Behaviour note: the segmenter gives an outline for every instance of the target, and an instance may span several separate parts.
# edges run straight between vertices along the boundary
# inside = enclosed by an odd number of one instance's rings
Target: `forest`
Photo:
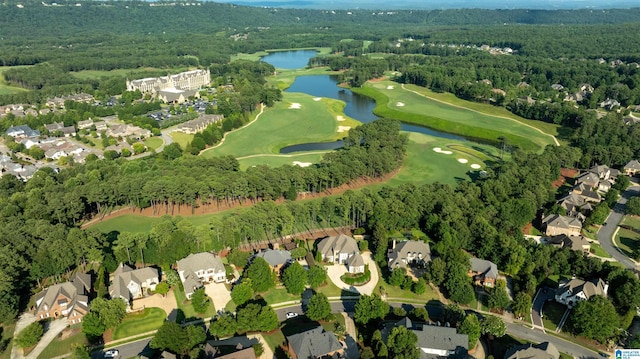
[[[418,229],[427,235],[434,253],[447,264],[440,271],[430,268],[430,282],[439,285],[456,278],[445,273],[461,273],[469,255],[490,259],[514,279],[515,291],[530,298],[550,274],[575,275],[585,279],[605,278],[619,289],[611,297],[621,318],[626,318],[640,302],[640,281],[625,271],[578,252],[536,245],[524,239],[521,227],[536,220],[555,203],[556,191],[552,186],[562,167],[588,167],[596,162],[618,167],[640,155],[640,124],[624,125],[624,112],[611,111],[600,118],[593,111],[605,98],[616,98],[623,106],[640,104],[640,70],[632,64],[640,58],[634,34],[639,31],[640,9],[592,11],[459,10],[376,13],[362,11],[329,13],[315,10],[280,10],[243,7],[206,2],[193,5],[134,2],[81,2],[79,7],[63,1],[52,7],[27,1],[22,9],[7,1],[0,6],[0,22],[6,24],[0,44],[0,63],[5,66],[34,65],[8,69],[2,74],[8,83],[25,87],[28,92],[0,96],[0,104],[27,102],[41,105],[48,96],[85,92],[101,97],[122,94],[125,75],[83,78],[75,71],[126,69],[131,77],[162,73],[181,68],[210,67],[215,85],[232,84],[236,92],[221,95],[217,110],[227,118],[221,127],[201,136],[203,141],[219,139],[222,132],[242,125],[259,103],[269,104],[279,100],[280,90],[267,87],[263,78],[275,70],[269,65],[240,61],[229,63],[232,55],[278,48],[327,46],[335,49],[333,56],[315,58],[310,64],[344,71],[344,79],[357,86],[388,71],[399,71],[396,80],[453,93],[462,98],[504,106],[521,116],[562,125],[561,137],[569,145],[546,148],[540,155],[513,149],[509,161],[499,162],[476,182],[461,181],[455,188],[438,183],[418,186],[367,188],[317,200],[295,201],[299,193],[317,193],[362,177],[377,178],[393,172],[402,165],[408,142],[397,121],[384,119],[350,130],[343,149],[327,154],[319,164],[308,167],[286,166],[275,168],[261,166],[242,171],[233,157],[205,159],[189,154],[199,152],[168,145],[162,153],[136,161],[91,158],[85,165],[75,164],[58,172],[44,168],[25,184],[10,176],[0,177],[0,322],[11,322],[28,304],[29,296],[46,282],[61,280],[72,270],[87,262],[101,262],[104,270],[112,270],[119,261],[133,262],[143,258],[147,264],[168,265],[189,252],[224,248],[313,228],[351,226],[372,235],[370,246],[383,267],[391,233],[399,229]],[[157,214],[176,214],[176,208],[194,208],[207,203],[254,203],[248,210],[222,216],[199,228],[178,217],[166,217],[147,234],[109,233],[79,229],[83,221],[121,207],[150,208]],[[25,122],[36,127],[56,120],[71,124],[100,111],[71,103],[66,115],[2,120],[2,128]],[[577,108],[563,102],[564,96],[550,86],[559,83],[573,93],[585,82],[595,88]],[[128,101],[108,111],[133,120],[145,111]],[[516,52],[510,55],[492,55],[474,48],[483,45],[509,47]],[[456,301],[455,285],[444,285],[445,294]],[[531,105],[518,100],[528,96],[544,100]],[[493,87],[506,91],[503,97],[494,94]],[[617,59],[622,65],[610,66]]]

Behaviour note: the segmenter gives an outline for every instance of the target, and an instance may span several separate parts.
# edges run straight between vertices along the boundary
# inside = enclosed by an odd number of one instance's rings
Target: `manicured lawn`
[[[498,143],[501,136],[506,137],[509,144],[519,146],[528,151],[541,151],[546,145],[554,143],[552,137],[513,119],[506,119],[433,100],[407,90],[402,89],[398,83],[387,81],[365,84],[367,85],[354,91],[375,98],[377,106],[374,112],[381,117],[394,118],[406,122],[426,126],[441,131]]]
[[[0,337],[0,341],[8,341],[8,344],[4,352],[0,352],[0,359],[9,359],[11,356],[12,341],[13,333],[15,329],[15,324],[2,324],[0,327],[1,333]]]
[[[603,249],[601,245],[596,242],[592,242],[591,245],[591,249],[592,253],[598,256],[605,258],[610,258],[611,256]]]
[[[319,163],[323,156],[323,155],[329,151],[319,151],[315,152],[305,152],[301,154],[282,155],[278,154],[262,154],[249,156],[238,158],[241,170],[245,170],[250,167],[262,165],[267,165],[271,167],[279,167],[283,165],[292,165],[294,161],[302,162],[303,164],[312,163]]]
[[[583,227],[582,232],[583,235],[588,238],[595,240],[597,240],[597,233],[599,229],[599,227],[592,225],[590,225],[586,227]]]
[[[185,149],[188,143],[190,143],[193,139],[194,135],[192,134],[187,134],[180,132],[172,132],[168,135],[173,139],[173,141],[179,144],[182,148],[183,149]]]
[[[121,324],[116,327],[113,333],[113,339],[115,340],[151,331],[158,329],[166,319],[166,315],[165,311],[159,308],[145,308],[144,312],[130,314],[125,317]]]
[[[543,315],[543,320],[544,326],[546,330],[551,330],[555,331],[561,320],[563,315],[567,308],[567,307],[554,301],[549,301],[544,304],[542,311]]]
[[[81,325],[77,325],[70,327],[74,329],[73,334],[63,340],[59,336],[54,339],[43,351],[38,357],[38,359],[45,359],[52,358],[66,354],[72,352],[73,345],[84,345],[89,344],[85,336],[81,330]]]
[[[273,305],[279,303],[290,301],[299,301],[302,297],[299,295],[294,295],[287,293],[285,288],[274,288],[269,290],[269,291],[265,293],[261,293],[262,297],[269,305]]]
[[[340,126],[354,127],[360,123],[350,118],[338,123],[337,116],[342,115],[343,103],[336,100],[325,98],[319,101],[306,94],[296,93],[283,93],[283,100],[277,103],[271,108],[266,109],[259,119],[239,130],[228,133],[222,145],[205,150],[201,155],[207,157],[229,155],[236,157],[242,157],[260,154],[278,154],[281,148],[291,145],[312,142],[329,142],[345,137],[348,132],[338,132]],[[298,105],[301,107],[296,109],[290,107]]]
[[[201,318],[206,318],[214,316],[217,313],[211,301],[206,312],[202,314],[196,313],[190,301],[187,301],[185,295],[184,290],[177,288],[173,291],[175,296],[178,308],[184,313],[184,318],[188,320],[188,319]]]
[[[30,66],[0,66],[0,95],[14,94],[29,91],[29,90],[21,87],[13,86],[9,85],[4,79],[3,73],[8,70],[12,69],[28,67]]]
[[[99,230],[104,233],[108,233],[112,231],[127,232],[149,232],[152,226],[162,221],[160,217],[150,217],[139,215],[134,215],[128,214],[113,218],[91,225],[90,228],[94,228]],[[194,224],[193,225],[197,227],[210,222],[213,217],[222,216],[225,212],[218,213],[190,216],[183,217]]]
[[[342,292],[342,290],[335,285],[331,280],[327,278],[327,283],[322,286],[316,289],[317,292],[325,294],[328,297],[337,297],[341,296]]]
[[[634,250],[640,248],[640,233],[631,230],[620,228],[619,229],[616,235],[615,241],[617,245],[622,251],[626,256],[631,256]]]
[[[378,283],[378,287],[382,286],[383,287],[388,299],[392,298],[409,299],[407,300],[423,301],[438,300],[439,298],[437,294],[431,289],[428,285],[424,294],[419,295],[414,293],[409,290],[404,290],[397,287],[394,287],[385,282],[384,280],[380,279]],[[379,294],[376,289],[373,293]]]
[[[640,229],[640,216],[629,215],[625,215],[621,223],[621,224],[628,225],[634,228],[639,229]]]
[[[149,151],[152,151],[158,149],[163,143],[164,142],[161,137],[151,137],[144,140],[144,144],[148,147]]]

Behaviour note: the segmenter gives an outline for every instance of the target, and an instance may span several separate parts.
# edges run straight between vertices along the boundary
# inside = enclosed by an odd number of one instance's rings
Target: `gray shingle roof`
[[[338,236],[327,237],[320,241],[317,246],[318,250],[322,255],[327,256],[333,256],[333,253],[358,253],[359,249],[355,239],[344,234],[341,234]]]
[[[403,326],[415,333],[418,339],[417,344],[421,349],[420,354],[420,358],[437,358],[437,355],[428,353],[429,350],[436,351],[447,351],[455,354],[448,356],[456,358],[466,358],[468,347],[468,336],[465,334],[458,334],[455,328],[435,326],[412,322],[410,319],[406,317],[394,323],[388,323],[381,332],[383,339],[385,342],[393,327]]]
[[[606,294],[605,287],[606,285],[604,281],[600,278],[589,281],[585,281],[577,278],[574,278],[570,280],[561,284],[560,285],[556,292],[556,295],[561,295],[565,292],[569,291],[573,295],[577,294],[583,291],[587,299],[595,295],[600,295],[605,296]]]
[[[531,344],[527,344],[510,348],[505,354],[505,359],[558,359],[560,355],[556,347],[552,343],[545,342],[535,345]]]
[[[402,260],[407,258],[409,253],[414,254],[415,252],[416,259],[420,254],[425,263],[431,260],[430,248],[428,243],[421,241],[412,240],[408,240],[397,243],[395,247],[390,250],[388,254],[389,264],[389,268],[394,268],[397,266],[404,268],[406,267],[406,263]]]
[[[137,269],[133,269],[127,265],[121,263],[114,273],[113,284],[109,288],[109,293],[112,298],[122,298],[127,301],[131,300],[131,294],[127,286],[132,281],[140,285],[150,279],[155,279],[156,284],[159,280],[159,275],[157,269],[148,267]]]
[[[359,254],[361,253],[357,253],[348,258],[347,263],[348,266],[351,267],[357,267],[364,266],[364,262],[363,257]]]
[[[290,252],[285,250],[278,250],[268,249],[260,252],[255,255],[257,257],[263,258],[269,265],[273,266],[282,265],[292,260]]]
[[[325,332],[322,327],[316,327],[316,328],[300,333],[295,334],[287,337],[287,340],[295,353],[298,359],[314,359],[323,356],[341,349],[342,347],[335,336],[333,332]]]
[[[477,258],[471,258],[470,260],[471,266],[471,270],[479,273],[483,274],[485,278],[492,278],[497,279],[499,273],[496,264],[490,261]]]
[[[61,294],[71,299],[71,303],[67,303],[67,307],[71,308],[75,306],[85,308],[87,307],[78,302],[83,302],[88,303],[88,293],[91,287],[91,278],[89,274],[83,273],[76,273],[70,282],[60,283],[49,287],[36,296],[37,311],[43,310],[44,306],[51,308],[60,294]]]
[[[640,170],[640,162],[634,159],[635,160],[632,160],[624,166],[625,171],[626,170],[628,169],[635,170]]]

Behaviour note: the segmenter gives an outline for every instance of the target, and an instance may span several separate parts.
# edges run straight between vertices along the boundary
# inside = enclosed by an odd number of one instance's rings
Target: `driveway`
[[[32,314],[26,312],[21,315],[16,323],[16,326],[14,332],[14,338],[25,328],[36,320],[35,316]],[[22,350],[18,348],[17,344],[12,346],[11,357],[12,359],[16,359],[23,358]]]
[[[615,204],[604,225],[600,229],[597,234],[597,238],[604,250],[616,260],[622,264],[627,268],[634,269],[637,267],[636,263],[623,254],[619,250],[613,242],[613,237],[618,226],[623,217],[626,204],[629,199],[634,196],[639,196],[640,188],[636,183],[632,182],[632,186],[623,192],[617,203]]]
[[[371,275],[371,279],[367,284],[360,286],[355,286],[344,283],[340,278],[343,274],[347,273],[347,266],[340,264],[335,264],[326,267],[328,276],[333,283],[340,288],[352,292],[361,294],[372,295],[377,286],[379,275],[377,267],[372,258],[371,252],[367,251],[362,254],[365,265],[368,265]]]
[[[554,299],[554,290],[547,287],[545,287],[538,290],[533,300],[531,312],[531,318],[533,325],[533,329],[539,329],[545,332],[544,325],[542,320],[543,314],[542,310],[545,303],[549,300]]]
[[[62,318],[49,322],[45,326],[45,330],[44,334],[36,346],[28,355],[24,356],[25,359],[36,359],[42,352],[51,342],[54,339],[67,327],[69,323],[67,318]]]
[[[177,314],[177,305],[174,293],[172,288],[163,299],[163,296],[159,294],[155,294],[151,296],[145,298],[134,300],[133,305],[133,310],[138,309],[142,307],[146,308],[149,307],[154,307],[163,309],[166,312],[168,321],[175,321]]]
[[[213,302],[216,311],[224,310],[228,302],[231,301],[230,291],[226,287],[224,283],[212,283],[204,285],[206,294],[210,297]]]

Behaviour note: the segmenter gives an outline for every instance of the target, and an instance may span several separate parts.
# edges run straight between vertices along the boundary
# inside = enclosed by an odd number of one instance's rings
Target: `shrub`
[[[355,274],[347,273],[343,274],[340,279],[345,283],[351,285],[361,285],[365,284],[369,282],[371,278],[371,273],[368,267],[369,266],[365,266],[365,270],[363,273],[359,273]]]
[[[30,347],[38,343],[44,332],[43,327],[41,323],[36,321],[36,322],[32,323],[21,331],[15,339],[17,345],[22,348]]]

